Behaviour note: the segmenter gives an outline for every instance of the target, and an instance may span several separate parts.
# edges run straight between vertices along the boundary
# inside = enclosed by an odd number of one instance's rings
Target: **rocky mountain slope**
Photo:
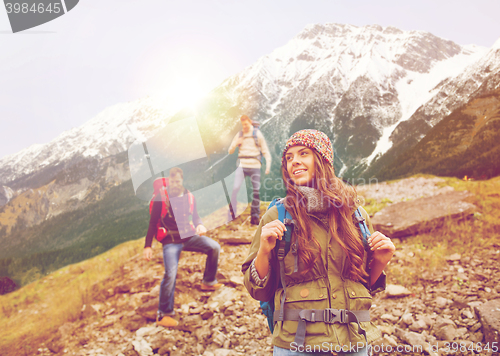
[[[159,286],[163,271],[160,249],[156,248],[154,260],[148,263],[141,258],[141,240],[135,254],[123,262],[107,279],[96,283],[87,282],[88,290],[82,292],[81,306],[74,315],[42,340],[31,334],[28,342],[3,345],[3,355],[27,354],[48,356],[55,355],[197,355],[212,356],[235,355],[271,355],[271,338],[264,318],[257,302],[249,297],[242,284],[241,265],[246,256],[248,245],[222,244],[222,249],[218,279],[226,285],[221,290],[211,293],[200,291],[199,286],[203,271],[199,253],[183,252],[179,265],[175,307],[180,324],[176,329],[166,329],[155,326],[154,322]],[[442,264],[431,266],[424,262],[427,255],[441,251],[426,245],[416,238],[402,241],[395,239],[397,251],[388,269],[389,288],[376,296],[370,314],[384,336],[372,345],[378,355],[491,355],[483,348],[495,337],[491,309],[499,306],[496,302],[500,297],[499,279],[500,241],[490,239],[489,248],[474,248],[461,255],[447,249]],[[57,290],[59,277],[85,280],[91,272],[89,267],[78,263],[43,279],[34,288],[36,295],[25,294],[23,298],[15,298],[16,310],[2,300],[2,319],[10,311],[8,322],[15,319],[24,324],[41,315],[42,321],[57,316],[48,314],[51,307],[43,296],[48,294],[43,290]],[[395,201],[420,195],[412,187],[415,182],[398,181],[394,190],[390,184],[370,186],[362,193],[377,200]],[[230,226],[211,232],[210,237],[220,241],[225,234],[250,240],[255,229],[248,224],[248,211]],[[443,190],[442,180],[418,178],[418,185],[429,187],[421,192],[429,197]],[[479,233],[476,222],[472,220],[459,227],[471,234]],[[443,242],[449,230],[435,231],[431,237]],[[483,188],[484,197],[475,197],[476,201],[486,200],[495,187]],[[457,243],[467,250],[465,241],[458,239]],[[482,213],[486,214],[491,210],[483,208]],[[498,180],[487,184],[498,185]],[[476,244],[484,243],[478,237]]]

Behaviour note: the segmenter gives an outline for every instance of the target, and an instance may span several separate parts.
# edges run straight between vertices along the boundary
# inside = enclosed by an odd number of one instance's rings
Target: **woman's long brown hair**
[[[363,265],[364,247],[360,234],[353,221],[353,213],[358,204],[357,194],[354,188],[345,184],[342,180],[335,176],[333,167],[324,160],[316,151],[312,150],[315,162],[314,181],[314,188],[319,190],[324,201],[328,206],[328,226],[329,232],[342,248],[346,256],[343,273],[346,278],[356,281],[366,281],[367,274]],[[286,207],[296,222],[294,232],[297,236],[299,257],[306,269],[300,272],[304,274],[311,270],[320,258],[322,253],[320,245],[311,232],[312,219],[307,213],[307,200],[292,181],[288,173],[285,160],[283,160],[282,173],[287,189],[287,196],[285,202]]]

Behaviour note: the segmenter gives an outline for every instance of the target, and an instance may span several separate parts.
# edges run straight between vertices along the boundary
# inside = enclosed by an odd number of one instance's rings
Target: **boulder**
[[[441,226],[446,220],[451,219],[455,220],[466,218],[471,216],[478,210],[473,204],[463,201],[471,195],[467,191],[461,192],[453,191],[430,197],[426,197],[404,202],[401,202],[387,206],[373,216],[372,220],[373,228],[393,238],[398,238],[429,231]]]
[[[146,318],[142,317],[141,315],[135,314],[129,317],[125,317],[122,319],[122,323],[125,328],[130,331],[135,331],[139,329],[147,324],[147,322]]]
[[[500,299],[494,299],[496,300],[491,300],[477,307],[477,311],[483,328],[484,340],[485,343],[495,343],[500,344]]]
[[[218,239],[220,243],[229,244],[251,244],[253,237],[254,236],[248,233],[243,233],[239,231],[230,231],[232,232],[227,232],[221,233],[218,237]]]

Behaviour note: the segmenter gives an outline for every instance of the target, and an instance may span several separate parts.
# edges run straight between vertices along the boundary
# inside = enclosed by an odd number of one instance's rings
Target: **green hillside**
[[[14,280],[17,285],[24,285],[66,265],[82,261],[102,253],[119,244],[146,234],[149,215],[147,203],[135,197],[132,186],[131,180],[111,189],[101,201],[91,204],[85,208],[62,214],[30,228],[25,229],[21,226],[17,226],[10,234],[2,236],[2,240],[13,241],[10,245],[3,246],[0,256],[0,276],[7,276]]]
[[[498,158],[500,154],[500,90],[496,90],[471,100],[465,105],[456,110],[432,128],[419,143],[399,156],[396,160],[382,169],[378,175],[378,179],[391,179],[409,176],[418,173],[423,173],[444,176],[488,178],[500,175],[500,162]]]

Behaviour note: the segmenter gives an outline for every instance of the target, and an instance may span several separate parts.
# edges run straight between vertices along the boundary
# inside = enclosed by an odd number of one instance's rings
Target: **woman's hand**
[[[286,226],[279,220],[277,219],[263,226],[261,230],[260,246],[259,250],[259,254],[266,256],[268,256],[276,244],[277,239],[281,240],[283,235],[286,230]]]
[[[369,245],[373,254],[373,259],[377,261],[385,266],[391,259],[395,251],[395,247],[390,238],[378,231],[376,231],[368,238]]]
[[[269,255],[276,245],[276,241],[277,239],[281,240],[283,235],[286,228],[284,224],[277,219],[263,226],[261,230],[260,245],[259,250],[255,259],[255,267],[260,278],[264,278],[267,274],[269,270]]]

